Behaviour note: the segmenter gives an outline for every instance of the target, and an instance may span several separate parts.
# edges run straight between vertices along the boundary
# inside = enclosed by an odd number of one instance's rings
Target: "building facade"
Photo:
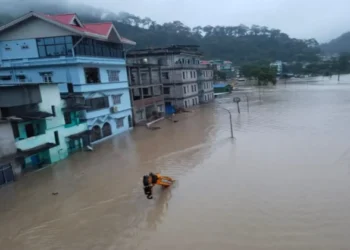
[[[159,65],[155,64],[154,65],[150,64],[141,61],[138,63],[134,63],[128,64],[127,70],[129,78],[130,92],[133,110],[134,124],[142,124],[154,121],[164,117],[165,107],[164,103],[163,86],[161,82],[161,69]]]
[[[182,46],[178,45],[164,48],[160,48],[140,50],[135,50],[128,53],[128,60],[132,63],[137,63],[141,61],[153,64],[158,64],[161,69],[161,74],[160,78],[163,88],[165,106],[174,106],[180,108],[187,108],[198,105],[201,102],[208,102],[214,99],[213,90],[213,70],[208,66],[200,64],[200,60],[202,55],[197,46]]]
[[[72,83],[74,93],[80,93],[88,109],[79,113],[79,119],[87,122],[88,129],[92,131],[91,138],[93,142],[98,141],[103,138],[118,134],[128,130],[132,125],[132,113],[124,52],[124,47],[135,45],[135,43],[121,36],[112,23],[83,24],[75,14],[53,15],[46,15],[31,12],[5,25],[0,28],[0,84],[5,84],[9,82],[26,83],[40,82],[53,83]],[[66,84],[59,84],[61,94],[68,94],[68,89]]]
[[[283,71],[283,62],[281,61],[276,61],[272,63],[270,63],[270,67],[275,67],[277,72],[276,71],[277,75],[281,75]]]
[[[59,88],[57,84],[27,84],[20,85],[18,84],[10,85],[0,85],[0,120],[9,122],[11,125],[11,130],[7,131],[7,135],[2,129],[0,137],[5,137],[11,147],[7,155],[11,155],[16,159],[22,159],[21,167],[25,170],[40,167],[46,164],[50,164],[66,158],[70,154],[86,146],[90,145],[90,137],[87,123],[79,119],[79,112],[84,109],[84,105],[76,105],[69,101],[61,99]],[[14,146],[9,142],[15,142]]]

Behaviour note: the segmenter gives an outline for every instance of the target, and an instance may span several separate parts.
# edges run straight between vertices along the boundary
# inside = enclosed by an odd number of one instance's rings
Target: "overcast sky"
[[[210,25],[233,25],[244,24],[249,26],[255,24],[272,28],[277,28],[288,34],[292,37],[301,38],[315,38],[320,42],[325,42],[338,36],[345,32],[350,31],[350,0],[71,0],[69,1],[80,2],[102,8],[117,12],[125,11],[141,17],[148,17],[160,23],[178,20],[191,27]]]

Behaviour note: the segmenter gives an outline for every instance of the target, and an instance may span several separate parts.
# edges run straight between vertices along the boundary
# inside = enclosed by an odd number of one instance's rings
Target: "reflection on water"
[[[300,80],[261,90],[247,89],[219,99],[215,103],[203,106],[193,112],[180,115],[176,124],[166,120],[158,125],[162,128],[154,131],[139,128],[96,146],[95,151],[78,153],[52,167],[25,176],[21,181],[0,189],[0,246],[5,249],[109,249],[143,250],[148,249],[216,249],[265,250],[269,249],[304,250],[349,249],[350,210],[350,129],[350,78],[344,76],[338,84],[337,77],[313,79]],[[177,181],[173,187],[162,191],[158,186],[154,191],[154,200],[147,200],[143,193],[141,177],[150,172],[157,172],[174,177]],[[223,107],[232,110],[235,141],[231,141],[228,114],[218,107]],[[242,96],[241,114],[237,113],[236,107],[232,102],[232,96]],[[247,112],[244,94],[249,94],[251,112]],[[51,192],[59,192],[56,197]]]

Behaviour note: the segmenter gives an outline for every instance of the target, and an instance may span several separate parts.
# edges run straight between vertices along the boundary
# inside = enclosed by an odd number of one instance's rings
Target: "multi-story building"
[[[0,84],[5,84],[9,82],[26,83],[36,82],[57,83],[72,83],[74,92],[81,93],[89,110],[80,112],[81,118],[86,120],[89,128],[92,132],[91,139],[96,142],[102,138],[121,133],[132,127],[132,113],[124,53],[124,46],[136,43],[120,36],[120,35],[112,23],[105,23],[85,24],[80,21],[77,15],[73,14],[55,15],[47,15],[31,12],[16,19],[0,28]],[[63,94],[68,93],[67,85],[60,85],[60,90]]]
[[[132,63],[140,62],[140,60],[146,61],[148,63],[161,65],[161,82],[163,85],[163,91],[166,106],[182,107],[186,108],[197,105],[201,102],[211,101],[214,97],[213,92],[213,70],[208,66],[200,64],[200,60],[202,53],[198,50],[199,46],[187,46],[177,45],[164,48],[159,48],[139,50],[130,51],[128,54],[128,58]]]
[[[157,64],[149,64],[141,60],[140,62],[136,63],[130,63],[127,68],[128,72],[131,98],[133,110],[134,123],[138,124],[150,122],[162,118],[165,110],[164,102],[163,87],[161,80],[161,67]]]
[[[283,62],[281,61],[276,61],[272,63],[270,63],[270,67],[275,67],[277,72],[276,71],[277,75],[281,75],[283,70]]]
[[[86,122],[79,120],[78,112],[86,108],[85,106],[70,100],[73,96],[62,101],[59,89],[57,84],[46,84],[42,83],[38,84],[16,84],[10,85],[0,85],[0,120],[10,122],[12,129],[9,129],[8,123],[0,132],[0,138],[6,138],[0,142],[0,148],[5,148],[8,144],[7,151],[1,155],[7,156],[8,162],[2,161],[4,165],[13,163],[13,159],[23,159],[22,165],[23,169],[26,169],[56,162],[65,158],[71,153],[81,148],[90,144],[89,130]]]

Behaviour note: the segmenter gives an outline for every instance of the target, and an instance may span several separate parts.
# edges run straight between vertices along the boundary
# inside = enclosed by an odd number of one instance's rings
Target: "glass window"
[[[55,44],[54,39],[55,38],[44,38],[45,45],[51,45]]]
[[[117,82],[121,81],[119,79],[119,75],[120,71],[116,70],[107,70],[108,78],[109,82]]]
[[[89,108],[88,111],[92,111],[101,109],[108,108],[109,106],[109,104],[108,97],[100,97],[98,98],[86,99],[86,105],[90,107]]]
[[[164,94],[170,94],[170,88],[168,87],[164,87],[163,90]]]
[[[47,56],[45,48],[45,46],[38,46],[39,57],[46,57]]]
[[[117,128],[120,128],[124,127],[124,117],[116,119],[116,124]]]
[[[66,44],[65,48],[66,46],[66,55],[71,56],[73,55],[72,50],[73,52],[73,45],[71,44]]]
[[[64,44],[65,42],[65,37],[56,37],[54,38],[55,44]]]
[[[37,44],[40,45],[44,45],[44,39],[37,39]]]
[[[67,36],[65,38],[65,42],[68,43],[73,43],[72,38],[73,37]]]
[[[186,86],[183,86],[183,89],[185,95],[186,93]]]
[[[103,56],[108,57],[110,57],[110,51],[108,47],[107,46],[103,46]]]
[[[69,112],[65,112],[64,114],[65,124],[67,124],[67,125],[72,123],[71,114]]]
[[[123,95],[112,95],[113,104],[115,105],[120,104],[121,104],[121,96]]]
[[[55,45],[49,45],[51,46],[46,46],[47,57],[48,56],[54,56],[55,54]]]
[[[62,55],[66,55],[66,49],[64,44],[60,44],[62,45],[55,45],[55,55],[61,56]]]
[[[84,45],[85,53],[85,55],[89,55],[88,56],[92,55],[91,47],[92,48],[90,45]]]

